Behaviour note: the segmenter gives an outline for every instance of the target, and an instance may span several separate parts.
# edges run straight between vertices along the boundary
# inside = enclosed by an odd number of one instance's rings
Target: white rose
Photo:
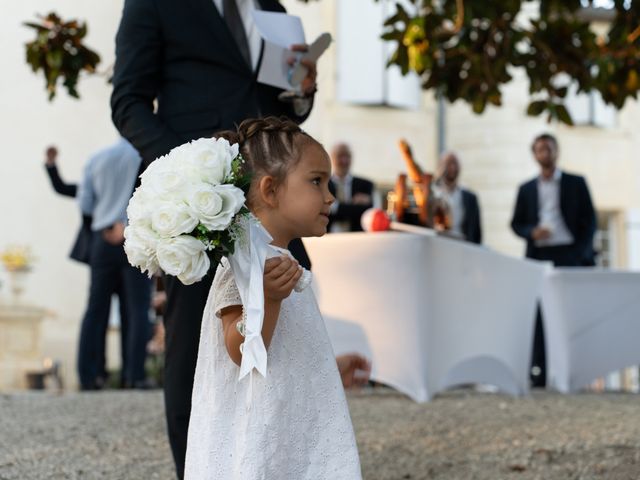
[[[198,186],[191,192],[188,200],[189,206],[193,209],[194,213],[202,224],[210,230],[215,231],[219,231],[228,228],[235,215],[242,207],[245,201],[245,197],[242,190],[232,185],[227,184],[219,185],[212,187],[205,184]]]
[[[207,182],[213,185],[217,185],[223,182],[231,173],[231,164],[233,159],[237,154],[238,149],[236,144],[235,149],[230,146],[228,141],[224,139],[201,138],[191,142],[187,155],[192,167],[197,174],[197,180]]]
[[[198,220],[193,214],[191,210],[188,206],[180,202],[173,203],[167,202],[160,202],[154,206],[151,216],[151,225],[154,231],[161,237],[175,237],[181,234],[192,232],[198,224]]]
[[[143,272],[147,272],[151,276],[159,272],[159,264],[155,253],[157,248],[158,236],[150,229],[142,226],[128,225],[124,231],[125,241],[124,248],[130,264],[140,268]]]
[[[159,264],[165,273],[178,277],[185,285],[189,285],[198,281],[208,272],[210,266],[210,262],[205,250],[205,245],[200,241],[194,237],[182,235],[178,237],[167,239],[162,239],[158,242],[157,255]]]
[[[127,207],[127,215],[130,224],[134,224],[143,223],[150,227],[151,221],[151,213],[153,210],[153,198],[148,195],[145,190],[140,187],[138,187],[131,198]]]
[[[189,188],[191,181],[184,167],[180,166],[178,162],[170,159],[154,171],[153,175],[144,177],[142,181],[142,187],[147,194],[154,197],[161,196],[165,199],[169,197],[179,199],[182,193]]]

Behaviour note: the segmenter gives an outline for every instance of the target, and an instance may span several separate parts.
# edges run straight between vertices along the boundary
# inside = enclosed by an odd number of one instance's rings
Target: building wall
[[[70,382],[75,382],[75,356],[78,331],[88,289],[88,267],[69,260],[67,256],[80,223],[80,212],[74,201],[57,195],[51,189],[44,167],[44,148],[51,143],[57,145],[60,151],[59,167],[64,178],[70,181],[79,181],[84,162],[92,152],[118,138],[110,119],[109,98],[111,88],[104,77],[82,76],[79,86],[80,100],[71,99],[62,89],[53,103],[47,100],[43,78],[32,73],[25,61],[25,43],[36,37],[33,30],[22,26],[22,22],[35,20],[36,13],[44,15],[53,10],[65,19],[78,18],[88,21],[89,32],[85,43],[102,55],[101,71],[112,64],[114,56],[114,38],[123,4],[122,0],[103,2],[85,2],[77,0],[29,0],[22,2],[5,2],[0,20],[0,55],[3,60],[3,72],[0,78],[0,126],[4,159],[0,163],[0,249],[14,243],[30,245],[38,259],[29,278],[25,301],[48,309],[52,314],[43,322],[43,354],[62,360]],[[0,272],[3,285],[0,292],[3,301],[8,301],[5,272]]]

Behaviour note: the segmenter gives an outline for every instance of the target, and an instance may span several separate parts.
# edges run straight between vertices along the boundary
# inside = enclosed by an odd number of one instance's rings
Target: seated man
[[[344,143],[338,143],[332,148],[331,155],[333,174],[329,183],[329,189],[336,199],[331,208],[328,232],[337,232],[362,231],[360,220],[363,213],[368,209],[374,206],[374,186],[372,182],[363,178],[355,177],[350,174],[352,159],[351,151],[348,145]]]

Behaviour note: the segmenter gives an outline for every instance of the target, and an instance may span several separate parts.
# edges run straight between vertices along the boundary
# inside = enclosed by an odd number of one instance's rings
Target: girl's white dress
[[[268,373],[265,379],[255,371],[238,383],[239,367],[229,358],[224,342],[219,310],[232,305],[242,305],[229,263],[223,260],[216,273],[203,316],[192,400],[184,478],[191,480],[219,479],[226,480],[360,480],[361,474],[356,443],[343,388],[325,326],[311,288],[292,293],[282,304],[279,318],[268,352]]]

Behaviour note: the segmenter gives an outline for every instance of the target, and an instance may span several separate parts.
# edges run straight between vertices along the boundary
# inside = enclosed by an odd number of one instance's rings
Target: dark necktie
[[[251,57],[247,38],[242,19],[237,6],[236,0],[223,0],[223,16],[238,47],[242,56],[246,62],[248,66],[252,67]]]

